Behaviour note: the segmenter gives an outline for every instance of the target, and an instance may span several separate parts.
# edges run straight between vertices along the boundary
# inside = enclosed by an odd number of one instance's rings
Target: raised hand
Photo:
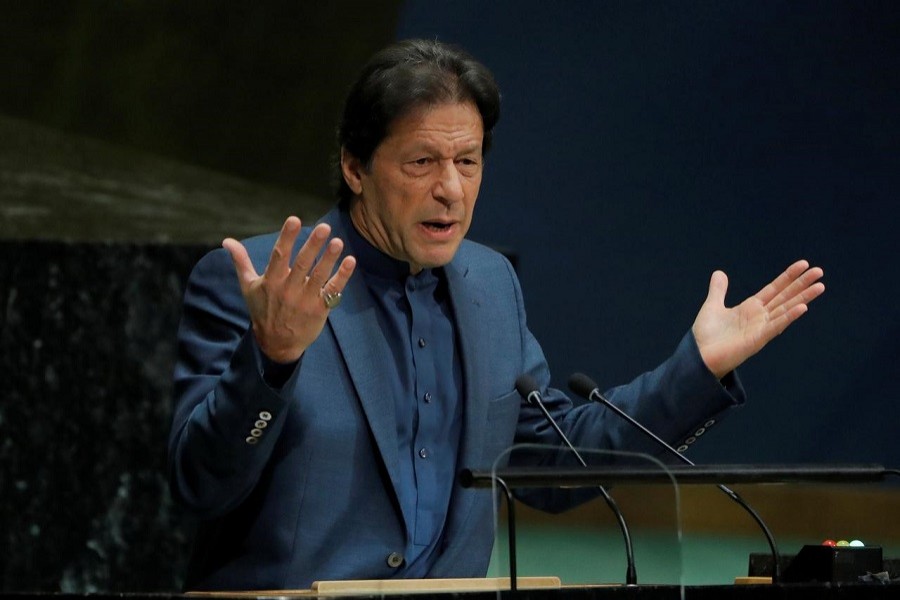
[[[824,292],[825,286],[819,281],[824,274],[822,269],[817,267],[810,268],[808,261],[799,260],[788,267],[784,272],[754,295],[733,308],[726,308],[724,302],[728,284],[727,276],[721,271],[714,272],[711,277],[708,295],[695,320],[692,328],[702,359],[709,369],[719,378],[731,371],[760,350],[808,310],[808,304]]]
[[[330,228],[327,224],[320,224],[315,227],[291,264],[290,258],[292,249],[301,227],[301,221],[292,215],[286,219],[271,254],[270,260],[263,274],[258,275],[244,246],[235,239],[227,238],[221,244],[231,255],[250,316],[253,333],[262,352],[274,362],[287,363],[297,360],[322,331],[329,312],[323,297],[323,291],[332,294],[342,292],[355,268],[356,262],[352,256],[344,257],[335,273],[335,265],[343,249],[343,242],[337,238],[329,240]],[[325,250],[318,262],[315,261],[324,246]]]

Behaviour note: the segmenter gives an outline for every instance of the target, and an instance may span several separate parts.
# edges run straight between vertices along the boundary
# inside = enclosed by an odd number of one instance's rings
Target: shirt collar
[[[340,217],[343,228],[346,232],[344,241],[350,253],[356,258],[358,266],[364,274],[403,283],[411,276],[409,263],[395,259],[374,246],[358,232],[350,217],[349,211],[341,210]],[[420,280],[428,280],[435,276],[440,280],[443,269],[424,269],[413,278]]]

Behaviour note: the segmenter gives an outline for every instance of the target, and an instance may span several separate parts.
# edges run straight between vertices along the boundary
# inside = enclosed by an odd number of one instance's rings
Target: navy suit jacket
[[[395,565],[409,537],[396,493],[398,460],[394,403],[383,362],[393,356],[379,327],[372,298],[362,276],[354,275],[346,287],[342,304],[331,313],[320,337],[308,348],[285,385],[275,390],[263,380],[261,355],[255,343],[230,256],[221,248],[201,259],[191,274],[185,295],[175,379],[176,403],[169,445],[170,481],[174,497],[202,518],[186,584],[187,589],[268,589],[307,588],[314,580],[402,578],[404,567]],[[464,380],[463,428],[459,451],[459,467],[489,468],[512,443],[559,443],[539,412],[521,401],[513,386],[517,377],[526,372],[540,384],[548,406],[577,446],[655,452],[642,437],[598,404],[575,407],[563,393],[548,388],[551,377],[542,350],[527,327],[520,285],[509,262],[495,251],[465,240],[451,263],[444,267],[457,327]],[[743,393],[735,378],[727,389],[704,367],[692,336],[688,333],[665,364],[610,392],[610,398],[673,444],[718,421],[719,414],[743,401]],[[483,577],[487,571],[494,535],[492,528],[492,492],[453,486],[440,554],[428,577]],[[244,241],[258,272],[264,271],[277,235],[271,234]],[[546,510],[562,510],[579,499],[556,494],[528,499]],[[342,222],[336,209],[323,218],[342,237]],[[310,232],[305,227],[294,252]]]

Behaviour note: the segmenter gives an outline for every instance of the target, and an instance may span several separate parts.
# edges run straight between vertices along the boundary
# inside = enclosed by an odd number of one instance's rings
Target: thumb
[[[230,254],[241,289],[245,294],[251,283],[259,277],[250,259],[246,248],[238,241],[232,238],[226,238],[222,243],[222,247]]]
[[[716,270],[712,275],[710,279],[709,289],[705,304],[712,304],[724,306],[728,285],[728,279],[726,274],[722,271]]]

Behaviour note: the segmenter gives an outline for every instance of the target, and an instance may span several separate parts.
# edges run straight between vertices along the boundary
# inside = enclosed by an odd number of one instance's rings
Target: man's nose
[[[464,196],[462,177],[454,161],[448,161],[441,164],[440,174],[434,188],[434,197],[445,204],[449,204],[462,201]]]

